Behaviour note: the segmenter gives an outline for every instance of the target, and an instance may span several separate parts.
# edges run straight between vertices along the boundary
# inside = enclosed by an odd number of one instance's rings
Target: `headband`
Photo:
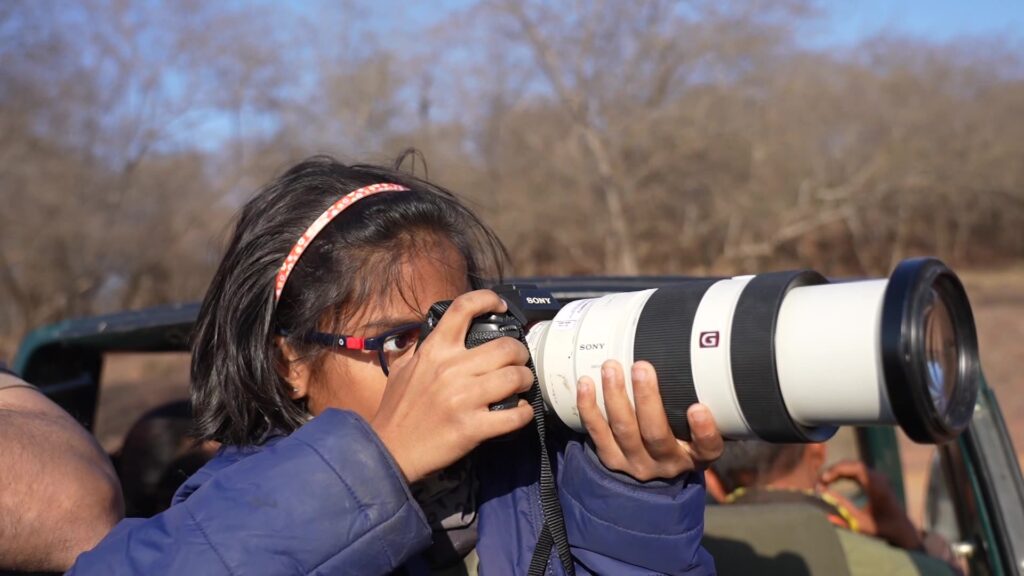
[[[347,194],[329,207],[315,220],[299,238],[285,259],[276,275],[275,288],[275,305],[279,300],[288,278],[302,254],[317,235],[336,217],[343,211],[360,199],[383,192],[394,191],[409,191],[407,187],[391,183],[378,183],[355,190]]]

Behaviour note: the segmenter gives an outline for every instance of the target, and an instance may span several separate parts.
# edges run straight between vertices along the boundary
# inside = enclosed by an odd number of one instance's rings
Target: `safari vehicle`
[[[982,378],[973,418],[965,433],[937,450],[928,478],[925,529],[943,535],[966,565],[970,576],[1024,574],[1024,480],[995,395]],[[187,353],[190,330],[200,307],[192,303],[67,321],[37,329],[24,340],[11,367],[77,418],[88,429],[95,430],[98,403],[105,391],[99,386],[106,356],[119,353]],[[777,510],[769,515],[749,507],[708,505],[706,543],[714,555],[744,556],[763,567],[757,573],[844,575],[847,570],[842,550],[819,533],[815,536],[798,509],[789,514]],[[900,497],[905,500],[903,466],[894,428],[849,428],[836,435],[852,454],[887,475]],[[527,281],[549,290],[563,303],[608,294],[670,285],[686,279],[677,277],[638,278],[534,278]],[[779,541],[778,534],[793,534],[789,541]]]

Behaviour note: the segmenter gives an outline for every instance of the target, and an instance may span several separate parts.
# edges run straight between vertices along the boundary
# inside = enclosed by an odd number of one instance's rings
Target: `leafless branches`
[[[201,297],[233,210],[267,177],[303,155],[322,151],[350,159],[383,161],[412,145],[424,151],[432,177],[460,192],[493,223],[512,251],[517,274],[750,272],[768,268],[812,265],[828,273],[885,274],[897,259],[926,252],[960,265],[986,265],[1024,256],[1024,57],[996,42],[941,45],[880,37],[844,54],[807,50],[795,42],[796,31],[813,17],[812,5],[801,0],[771,3],[730,1],[559,2],[484,0],[430,28],[377,37],[364,23],[359,2],[326,6],[324,14],[296,14],[273,6],[233,8],[221,3],[132,3],[91,0],[83,6],[54,12],[45,2],[11,2],[0,5],[0,334],[14,339],[35,325],[69,316]]]

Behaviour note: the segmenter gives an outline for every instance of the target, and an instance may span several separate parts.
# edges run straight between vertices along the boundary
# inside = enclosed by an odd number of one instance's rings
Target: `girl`
[[[291,168],[248,202],[201,308],[194,337],[192,371],[194,409],[201,439],[220,441],[227,447],[179,490],[175,506],[150,521],[123,521],[97,549],[80,557],[77,571],[234,574],[427,574],[454,567],[496,574],[526,574],[541,531],[538,436],[528,427],[534,415],[525,400],[511,410],[490,412],[487,405],[530,389],[533,379],[525,345],[506,337],[466,350],[465,333],[474,316],[507,310],[504,301],[482,286],[500,277],[506,252],[492,232],[446,190],[399,171],[371,166],[346,166],[328,157],[314,157]],[[651,365],[641,362],[632,367],[636,408],[627,399],[621,365],[608,361],[601,371],[608,419],[597,408],[593,381],[581,379],[578,400],[589,441],[552,422],[548,438],[572,558],[550,554],[546,573],[609,574],[712,574],[712,561],[700,547],[704,496],[701,473],[693,470],[719,456],[723,442],[706,407],[696,405],[688,412],[694,443],[679,442],[671,435]],[[431,303],[455,300],[431,335],[418,345],[419,327]],[[509,441],[484,442],[514,433]]]

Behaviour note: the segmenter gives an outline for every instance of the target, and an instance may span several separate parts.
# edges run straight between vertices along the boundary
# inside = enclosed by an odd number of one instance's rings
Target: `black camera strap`
[[[534,382],[528,394],[528,399],[533,409],[535,426],[540,444],[540,496],[543,515],[543,525],[531,560],[528,576],[544,576],[553,546],[567,576],[575,576],[574,566],[568,542],[563,513],[558,496],[556,484],[546,443],[546,412],[534,364],[531,357],[527,364],[534,376]],[[509,326],[492,333],[494,338],[502,336],[514,337],[526,345],[524,330],[518,326]]]
[[[567,576],[575,576],[574,566],[568,542],[563,513],[561,507],[546,445],[546,413],[532,357],[527,363],[534,375],[534,382],[529,393],[529,400],[533,409],[536,428],[539,437],[541,457],[540,492],[543,515],[543,526],[531,561],[528,576],[543,576],[548,562],[553,544]],[[520,340],[526,345],[524,331],[520,330]]]

